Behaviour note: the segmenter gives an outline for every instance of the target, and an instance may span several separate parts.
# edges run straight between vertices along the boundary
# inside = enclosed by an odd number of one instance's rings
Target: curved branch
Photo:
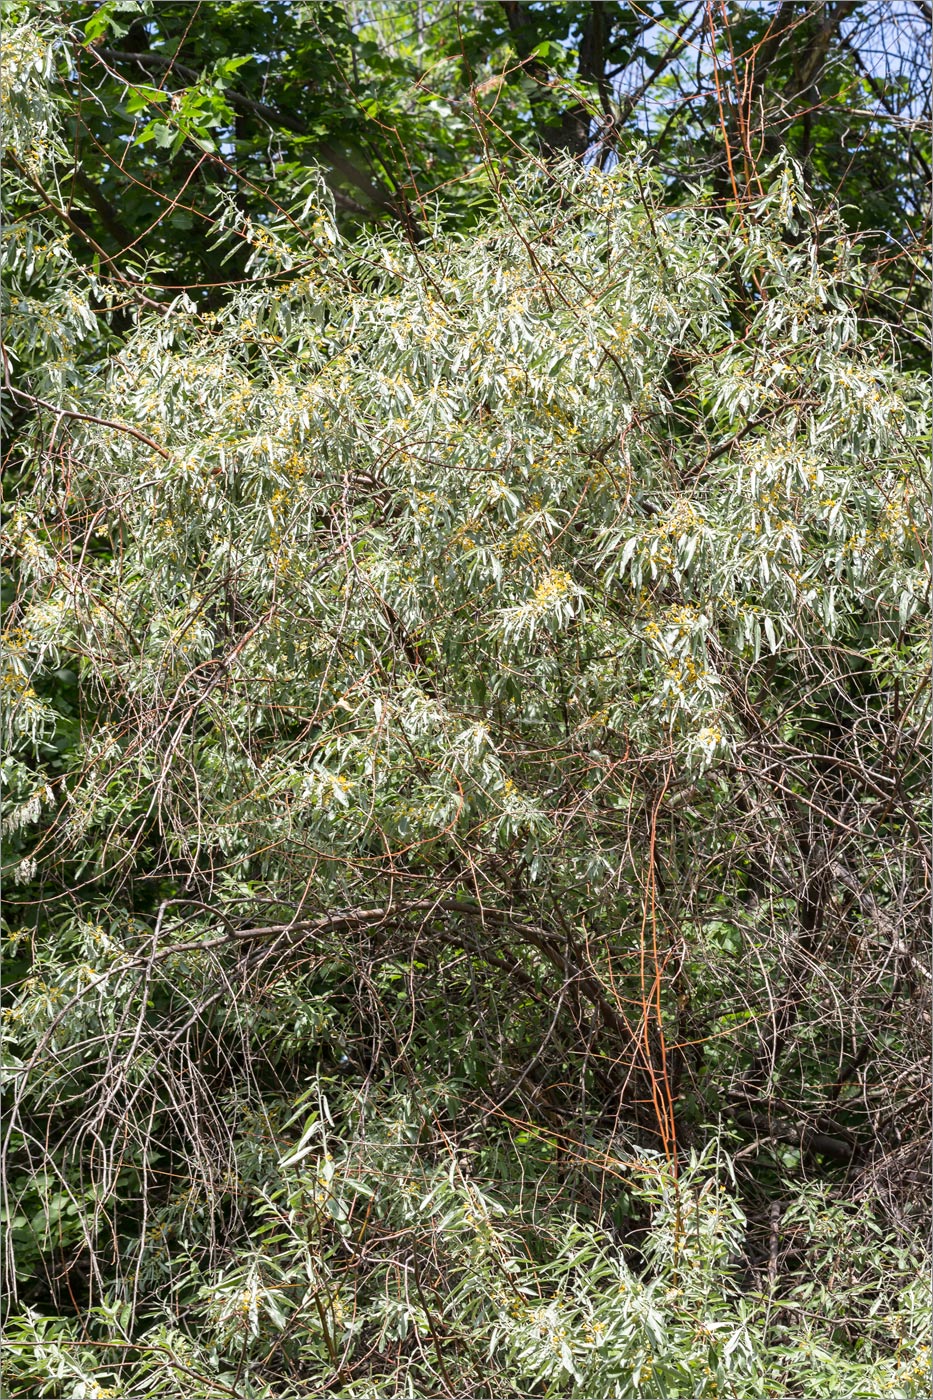
[[[146,444],[166,460],[171,460],[171,454],[146,434],[129,424],[109,420],[51,403],[7,384],[7,391],[15,397],[62,417],[67,417],[124,432]]]

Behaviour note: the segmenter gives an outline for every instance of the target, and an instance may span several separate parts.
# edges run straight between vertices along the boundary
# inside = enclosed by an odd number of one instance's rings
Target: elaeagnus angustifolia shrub
[[[661,172],[636,153],[607,171],[528,164],[499,187],[499,213],[462,237],[424,220],[416,242],[386,232],[343,243],[315,172],[283,217],[255,223],[218,194],[217,248],[249,244],[248,277],[221,299],[158,295],[76,260],[53,213],[62,130],[49,87],[55,40],[30,23],[17,31],[5,226],[11,488],[6,511],[4,858],[9,890],[5,1227],[14,1289],[5,1343],[10,1395],[303,1396],[919,1396],[929,1392],[928,1295],[922,1239],[928,1159],[928,963],[923,928],[927,819],[928,505],[925,384],[899,370],[896,336],[862,317],[859,254],[786,156],[768,168],[758,200],[726,209],[703,191],[671,208]]]

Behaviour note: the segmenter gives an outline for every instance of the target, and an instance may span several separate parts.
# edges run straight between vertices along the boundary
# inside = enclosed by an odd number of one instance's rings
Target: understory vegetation
[[[500,157],[476,106],[475,156],[455,190],[366,219],[321,158],[290,164],[261,208],[219,183],[189,196],[210,212],[202,273],[169,278],[166,249],[121,261],[91,219],[114,172],[114,152],[69,189],[93,44],[127,44],[128,6],[10,5],[4,35],[4,609],[3,700],[5,1393],[13,1397],[520,1397],[922,1397],[930,1394],[929,387],[916,347],[926,295],[877,257],[790,142],[776,143],[730,192],[720,167],[672,175],[644,132],[598,160],[532,142]],[[134,128],[153,164],[209,151],[234,164],[248,97],[201,125],[240,76],[223,52],[209,78],[170,100],[151,76],[99,105]],[[264,5],[215,6],[252,21]]]

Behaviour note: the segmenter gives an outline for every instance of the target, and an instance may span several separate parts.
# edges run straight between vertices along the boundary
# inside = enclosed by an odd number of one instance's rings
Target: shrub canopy
[[[922,1395],[929,1383],[919,1254],[909,1246],[923,1203],[927,968],[918,932],[926,885],[928,514],[925,383],[900,371],[892,332],[858,322],[858,253],[832,215],[817,215],[789,156],[769,167],[762,197],[736,214],[697,192],[671,207],[661,177],[636,156],[606,171],[529,163],[498,189],[498,212],[463,237],[438,224],[415,243],[387,232],[341,241],[325,189],[313,175],[288,215],[258,224],[225,205],[217,231],[250,242],[249,281],[220,309],[154,302],[128,284],[119,344],[96,275],[77,266],[34,192],[57,153],[39,43],[16,93],[29,136],[46,119],[48,152],[24,139],[10,183],[26,214],[6,227],[17,485],[8,524],[6,863],[21,892],[9,937],[23,979],[6,1017],[12,1075],[8,1220],[24,1302],[10,1342],[12,1393],[303,1396],[323,1386],[343,1394]]]

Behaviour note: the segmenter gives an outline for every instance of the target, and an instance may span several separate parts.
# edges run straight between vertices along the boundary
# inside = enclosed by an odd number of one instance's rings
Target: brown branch
[[[66,210],[62,209],[44,187],[22,164],[12,152],[6,152],[9,158],[23,177],[46,203],[46,207],[77,236],[87,243],[98,256],[113,269],[112,275],[122,285],[130,289],[144,304],[157,309],[163,309],[160,303],[148,297],[142,290],[137,282],[118,271],[115,265],[114,258],[103,249],[90,234],[77,223]]]
[[[367,174],[361,171],[337,148],[327,141],[318,143],[318,149],[340,175],[360,191],[380,210],[398,214],[390,193],[379,188]],[[296,135],[310,139],[312,135],[301,120],[264,102],[253,99],[229,87],[224,93],[233,108],[255,115],[270,125],[282,127]],[[171,71],[190,84],[199,82],[202,75],[195,70],[168,57],[154,53],[128,52],[106,48],[92,50],[101,59],[114,62],[135,63],[144,70],[148,68]],[[366,212],[356,205],[354,212]]]
[[[121,431],[141,441],[153,449],[166,460],[171,460],[171,454],[146,434],[131,425],[98,417],[54,404],[18,389],[8,384],[7,391],[16,397],[60,416],[68,417]]]
[[[803,1152],[823,1155],[838,1163],[848,1165],[860,1160],[864,1150],[854,1139],[822,1131],[805,1121],[773,1117],[765,1105],[751,1104],[739,1092],[729,1096],[736,1105],[732,1110],[732,1116],[739,1125],[752,1129],[760,1141],[768,1139],[797,1147]]]

